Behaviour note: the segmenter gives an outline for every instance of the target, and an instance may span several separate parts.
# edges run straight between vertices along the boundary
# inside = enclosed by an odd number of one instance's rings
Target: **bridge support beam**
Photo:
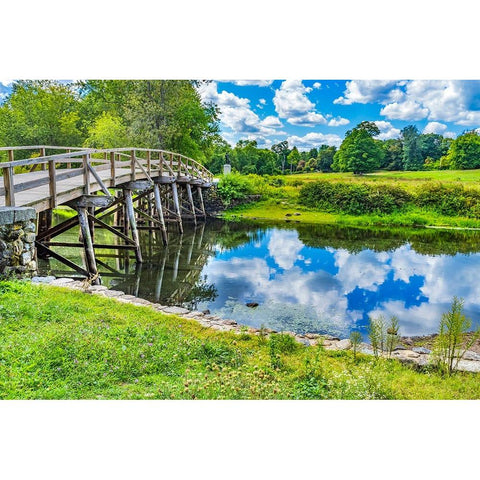
[[[86,207],[81,206],[77,208],[82,239],[84,247],[86,264],[88,272],[93,284],[99,284],[98,272],[92,238],[90,226],[90,222],[88,216]]]
[[[164,218],[162,202],[161,201],[160,188],[158,184],[154,184],[153,190],[155,203],[156,212],[161,225],[161,230],[163,242],[164,246],[168,244],[168,240],[165,222]]]
[[[124,189],[123,191],[125,202],[126,210],[126,214],[131,231],[133,240],[135,243],[135,253],[136,259],[138,263],[143,263],[143,261],[138,232],[134,210],[133,206],[132,195],[132,191],[129,189]]]
[[[174,205],[175,212],[178,224],[179,231],[182,235],[183,233],[183,229],[181,213],[179,200],[177,184],[176,183],[172,183],[171,185],[173,201]]]
[[[189,203],[190,205],[193,218],[194,225],[196,226],[197,223],[196,218],[196,214],[195,205],[193,199],[192,191],[191,187],[189,183],[186,184],[186,189]]]

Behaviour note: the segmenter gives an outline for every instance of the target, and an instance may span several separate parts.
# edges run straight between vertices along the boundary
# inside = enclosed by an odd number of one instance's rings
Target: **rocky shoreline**
[[[338,351],[351,349],[352,345],[349,339],[342,339],[329,335],[323,335],[312,333],[298,334],[286,331],[276,332],[270,329],[258,329],[241,325],[232,320],[227,320],[205,312],[193,311],[180,307],[163,305],[130,295],[118,290],[110,290],[104,285],[91,286],[87,281],[80,281],[69,278],[58,278],[51,276],[45,277],[33,277],[30,281],[34,284],[44,284],[68,288],[90,294],[113,298],[120,302],[152,308],[163,313],[175,315],[183,318],[193,320],[205,327],[220,331],[231,331],[238,334],[251,334],[268,336],[272,333],[281,333],[290,335],[299,343],[309,346],[313,346],[321,343],[326,350],[334,350]],[[419,367],[424,367],[433,362],[432,351],[424,346],[413,346],[420,341],[433,342],[436,334],[422,337],[401,337],[399,344],[392,353],[391,357],[403,363],[412,364]],[[458,371],[480,372],[480,354],[472,350],[468,350],[458,365]],[[373,349],[369,343],[361,343],[357,351],[364,354],[373,355]],[[381,356],[388,357],[385,353]]]

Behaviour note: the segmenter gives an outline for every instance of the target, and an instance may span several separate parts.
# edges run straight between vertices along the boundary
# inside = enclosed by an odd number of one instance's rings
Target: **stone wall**
[[[16,275],[31,276],[37,272],[36,252],[34,244],[36,235],[36,227],[35,223],[36,217],[36,213],[33,208],[21,207],[0,207],[0,276]]]
[[[260,200],[261,196],[259,195],[249,195],[244,199],[239,200],[234,198],[229,205],[226,205],[219,196],[218,191],[216,187],[212,187],[204,191],[203,195],[205,207],[206,212],[208,216],[217,216],[221,214],[225,209],[235,207],[239,205],[246,204]]]

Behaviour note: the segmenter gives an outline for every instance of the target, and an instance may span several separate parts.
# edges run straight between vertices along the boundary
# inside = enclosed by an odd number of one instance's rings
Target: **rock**
[[[104,292],[105,296],[114,298],[115,297],[124,296],[125,294],[124,292],[116,290],[108,290],[108,289]]]
[[[478,361],[466,360],[460,360],[457,367],[457,370],[471,372],[480,372],[480,362]]]
[[[292,214],[290,213],[286,213],[285,216],[288,217],[292,216]]]
[[[256,308],[259,304],[256,302],[249,302],[245,304],[247,305],[246,306],[250,308]]]
[[[413,347],[411,350],[414,352],[421,354],[431,354],[432,352],[432,351],[424,347]]]
[[[309,333],[307,333],[303,335],[305,337],[309,339],[317,339],[321,337],[319,334]]]
[[[327,335],[321,335],[325,340],[334,341],[338,341],[341,339],[338,337],[334,336],[326,334]]]
[[[392,350],[394,351],[407,350],[405,349],[407,348],[402,345],[398,345]]]
[[[342,350],[347,350],[351,348],[351,342],[349,339],[345,339],[343,340],[337,341],[335,345],[335,349]]]
[[[26,234],[24,238],[24,241],[28,243],[34,243],[36,236],[34,233],[30,232]]]
[[[479,354],[469,350],[470,351],[466,351],[464,355],[462,360],[479,361],[480,361],[480,356]]]
[[[211,313],[209,309],[206,309],[201,312],[201,313],[205,315],[209,315]]]
[[[189,310],[181,307],[172,306],[164,309],[163,310],[164,313],[179,315],[186,314],[190,312]]]
[[[71,278],[57,278],[52,282],[52,285],[60,286],[64,286],[69,284],[73,282],[74,280]]]
[[[413,346],[414,344],[413,340],[409,337],[408,337],[404,339],[403,338],[403,342],[404,344],[409,346]]]
[[[300,216],[302,214],[300,212],[296,212],[292,215],[296,216]]]
[[[34,276],[36,277],[32,277],[31,282],[34,283],[43,283],[48,284],[52,282],[56,279],[54,276],[48,276],[44,277]]]
[[[91,285],[93,286],[88,287],[86,291],[90,293],[91,292],[105,291],[109,289],[105,286],[101,285]]]

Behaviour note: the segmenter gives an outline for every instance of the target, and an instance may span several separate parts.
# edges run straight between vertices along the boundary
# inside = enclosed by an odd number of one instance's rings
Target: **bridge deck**
[[[196,161],[175,153],[158,150],[125,148],[119,149],[95,150],[91,149],[73,152],[67,147],[6,147],[0,149],[7,152],[12,160],[16,150],[24,150],[28,148],[38,148],[44,153],[46,148],[57,148],[66,149],[65,153],[0,163],[3,174],[3,186],[0,182],[0,206],[31,206],[40,212],[88,194],[125,184],[131,181],[144,180],[160,180],[160,183],[169,183],[174,178],[181,182],[190,182],[194,185],[208,186],[213,178],[211,173]],[[22,168],[36,168],[42,165],[48,169],[23,173],[16,173]]]

